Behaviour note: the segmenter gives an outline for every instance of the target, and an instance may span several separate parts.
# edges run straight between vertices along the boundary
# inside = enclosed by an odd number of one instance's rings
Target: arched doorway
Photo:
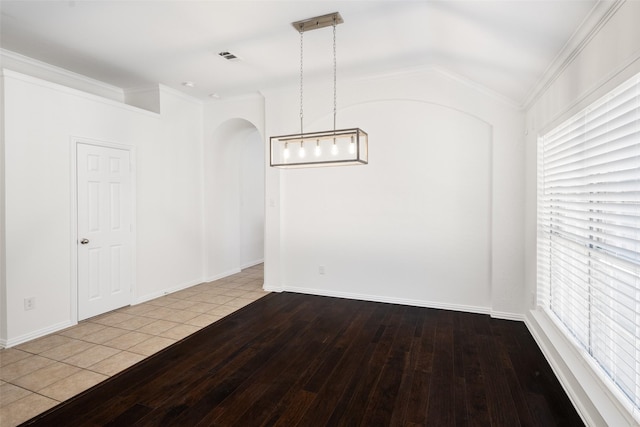
[[[204,183],[205,269],[205,277],[210,281],[236,272],[243,268],[263,262],[264,256],[264,140],[257,128],[249,121],[237,118],[229,120],[220,125],[206,142],[204,149]]]

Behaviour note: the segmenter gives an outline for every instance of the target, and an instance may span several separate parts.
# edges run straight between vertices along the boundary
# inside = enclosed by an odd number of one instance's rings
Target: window
[[[640,421],[640,76],[639,74],[541,138],[538,148],[538,304],[581,351],[589,363],[636,419]]]

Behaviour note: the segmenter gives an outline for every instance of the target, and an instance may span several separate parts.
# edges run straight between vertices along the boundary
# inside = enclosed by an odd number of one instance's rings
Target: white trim
[[[564,71],[575,59],[598,33],[625,2],[627,0],[615,0],[613,3],[600,0],[595,5],[561,50],[556,56],[526,97],[522,105],[523,109],[527,110],[539,100],[539,99],[556,80],[561,76]]]
[[[579,110],[584,109],[589,103],[602,96],[615,87],[622,83],[640,70],[640,50],[637,50],[630,58],[611,70],[610,72],[585,91],[582,95],[578,97],[561,111],[556,114],[542,127],[538,131],[538,135],[544,135],[564,121],[575,114]]]
[[[586,360],[579,352],[557,328],[551,319],[541,310],[531,310],[525,318],[525,323],[553,370],[571,401],[587,426],[636,426],[633,416],[624,408],[616,397],[595,373]]]
[[[575,373],[576,381],[580,381],[597,408],[599,401],[609,398],[620,400],[600,411],[608,415],[613,404],[640,421],[636,398],[638,387],[637,344],[634,340],[634,305],[632,296],[630,314],[623,313],[618,306],[621,296],[616,294],[616,290],[626,286],[634,289],[635,254],[633,232],[628,235],[615,228],[622,222],[629,230],[634,230],[634,221],[627,222],[626,202],[634,183],[634,176],[623,174],[629,167],[610,158],[609,153],[623,152],[626,146],[633,148],[637,142],[633,137],[637,130],[633,125],[637,110],[639,75],[635,75],[589,105],[538,140],[537,292],[540,309],[534,313],[547,336],[560,333],[565,338],[556,348],[563,346],[568,350],[558,350],[561,356],[576,357],[585,371]],[[597,140],[598,150],[591,150],[590,130],[607,122],[615,129],[622,123],[630,122],[629,137],[621,138],[617,133],[609,134],[606,128]],[[603,199],[620,207],[603,208],[607,216],[603,218],[588,212]],[[563,165],[561,172],[569,175],[572,180],[562,180],[566,175],[557,175],[553,168],[558,164]],[[618,269],[627,270],[625,263],[629,263],[631,276],[618,275]],[[602,397],[596,400],[593,396],[601,388],[606,389]],[[587,168],[593,164],[601,165],[595,173]],[[547,168],[547,156],[552,161],[550,174]],[[586,135],[584,147],[571,141],[582,141]],[[570,369],[579,364],[566,362]],[[605,245],[588,242],[604,240]],[[627,425],[616,419],[614,425]],[[575,208],[573,202],[579,203],[580,208]]]
[[[317,295],[368,301],[389,303],[422,307],[475,313],[478,314],[488,314],[493,318],[504,320],[518,321],[525,322],[525,316],[519,313],[514,313],[495,311],[481,307],[456,304],[446,304],[429,301],[376,296],[371,295],[347,293],[315,289],[295,287],[282,287],[269,285],[265,283],[262,288],[267,291],[279,293],[284,292],[293,292],[313,295]]]
[[[168,86],[162,84],[158,84],[158,88],[160,93],[164,92],[170,95],[172,95],[181,99],[192,103],[199,106],[204,106],[205,102],[200,99],[184,93],[178,90]]]
[[[159,93],[160,88],[159,90],[160,85],[156,84],[152,84],[154,85],[149,85],[143,86],[124,89],[125,98],[128,94],[133,94],[148,93],[150,92],[155,93]]]
[[[519,313],[513,313],[497,311],[491,310],[490,315],[493,318],[504,320],[519,321],[523,322],[525,321],[525,317],[523,314]]]
[[[176,286],[159,291],[139,297],[134,299],[131,304],[135,305],[156,299],[191,287],[200,284],[204,281],[197,279],[191,281],[185,282]]]
[[[262,287],[264,291],[280,293],[284,292],[284,288],[283,290],[282,286],[272,285],[268,284],[265,282]]]
[[[123,103],[113,99],[107,98],[84,91],[60,84],[51,82],[43,79],[25,74],[5,68],[3,68],[2,73],[5,77],[21,81],[70,95],[87,99],[91,101],[99,102],[110,106],[120,108],[129,111],[147,115],[153,117],[160,118],[160,114]]]
[[[131,214],[132,218],[131,229],[132,236],[131,237],[131,284],[129,304],[131,304],[135,301],[137,292],[137,258],[136,254],[137,242],[137,207],[136,202],[137,198],[136,193],[137,184],[136,179],[136,147],[128,145],[90,138],[70,136],[70,174],[71,196],[70,225],[71,231],[70,246],[71,250],[70,275],[71,282],[70,291],[70,319],[78,323],[78,272],[77,259],[78,255],[77,214],[78,205],[77,182],[77,148],[78,144],[92,145],[102,147],[123,150],[129,152],[131,183]]]
[[[123,91],[125,98],[125,104],[127,95],[143,94],[150,93],[158,94],[162,93],[166,93],[182,99],[183,100],[187,101],[199,106],[204,106],[204,101],[196,97],[187,94],[169,86],[161,84],[153,84],[137,87],[133,87],[124,89]]]
[[[5,113],[0,113],[0,324],[0,346],[2,346],[8,333],[7,327],[8,321],[7,286],[6,279],[6,182],[6,155],[4,123],[5,117]],[[2,69],[0,69],[0,105],[5,105],[4,98],[4,77],[2,74]]]
[[[77,225],[78,194],[77,187],[77,151],[78,139],[71,137],[69,142],[70,170],[70,225],[70,239],[69,243],[70,251],[70,272],[69,270],[70,284],[69,294],[70,302],[70,311],[69,318],[77,323],[78,319],[78,272],[77,265],[78,249],[77,244],[78,240]]]
[[[217,274],[203,279],[203,282],[210,282],[218,280],[238,273],[242,270],[239,268],[235,268],[222,273]]]
[[[244,264],[240,266],[240,268],[241,270],[252,267],[259,264],[264,263],[264,258],[259,259],[255,260],[254,260]]]
[[[291,286],[284,286],[279,290],[265,285],[262,289],[275,292],[291,292],[314,295],[351,299],[366,301],[387,303],[405,305],[428,308],[465,312],[480,314],[490,314],[490,310],[485,307],[473,306],[458,304],[442,303],[433,301],[399,298],[388,296],[352,293],[336,291],[324,289],[319,289]]]
[[[202,231],[200,234],[201,264],[200,269],[200,276],[205,278],[208,268],[208,260],[209,250],[207,242],[207,223],[206,200],[207,202],[206,182],[207,164],[205,158],[205,149],[206,145],[205,136],[205,117],[204,106],[201,110],[201,119],[199,135],[200,142],[199,146],[200,172],[199,180],[200,186],[200,228]]]
[[[108,92],[112,92],[116,96],[122,98],[124,94],[121,88],[68,70],[63,68],[52,65],[0,47],[0,55],[10,59],[47,72],[56,74],[68,79],[76,80],[89,85],[99,87],[99,88]]]
[[[54,333],[72,326],[77,325],[77,322],[67,320],[44,328],[34,331],[28,333],[11,339],[5,340],[4,339],[0,340],[0,347],[8,348],[42,337],[52,333]]]

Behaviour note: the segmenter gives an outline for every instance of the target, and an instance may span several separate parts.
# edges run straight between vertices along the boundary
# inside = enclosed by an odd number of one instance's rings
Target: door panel
[[[130,151],[80,143],[77,146],[78,248],[78,319],[82,320],[130,304],[131,300],[132,272],[132,183],[130,167]]]

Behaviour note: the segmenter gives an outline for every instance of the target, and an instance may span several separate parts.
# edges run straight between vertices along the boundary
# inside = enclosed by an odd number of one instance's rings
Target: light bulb
[[[354,154],[356,150],[355,143],[354,144],[354,139],[355,138],[351,137],[351,141],[349,147],[349,152],[350,154]]]
[[[321,155],[321,149],[319,145],[319,139],[316,143],[316,148],[315,146],[314,153],[317,158],[318,157]]]
[[[303,142],[301,142],[300,145],[299,156],[300,158],[304,158],[305,157],[306,153],[305,149],[303,145]]]
[[[335,139],[334,140],[331,150],[331,154],[335,156],[336,155],[338,154],[338,147],[337,147]]]
[[[289,159],[290,157],[290,152],[288,147],[288,143],[285,143],[284,152],[283,150],[283,155],[284,159]]]

